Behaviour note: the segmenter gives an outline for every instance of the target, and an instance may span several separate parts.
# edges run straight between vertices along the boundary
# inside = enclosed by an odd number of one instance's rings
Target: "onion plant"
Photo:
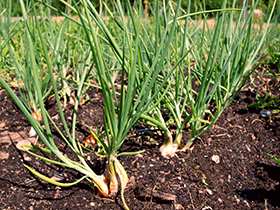
[[[50,43],[53,48],[52,53],[55,58],[56,56],[55,63],[56,73],[59,78],[60,88],[60,95],[63,100],[65,107],[68,102],[73,105],[75,104],[75,100],[79,84],[81,81],[84,68],[90,68],[91,54],[88,45],[84,41],[85,35],[81,26],[77,27],[73,24],[67,19],[64,19],[61,23],[59,28],[57,37],[52,37],[53,41]],[[82,94],[79,104],[85,103],[89,98],[85,93],[89,86],[90,85],[85,83],[83,87]],[[87,75],[86,82],[89,82],[90,79],[95,76],[95,72],[93,71],[91,76]]]
[[[270,15],[268,19],[266,28],[258,33],[253,32],[253,12],[257,5],[257,0],[245,22],[242,21],[242,17],[244,6],[240,12],[231,11],[226,13],[224,12],[217,14],[216,18],[217,22],[214,31],[208,30],[210,36],[206,38],[202,35],[200,41],[201,50],[193,51],[193,56],[197,69],[192,69],[188,65],[188,72],[189,78],[187,84],[188,88],[186,89],[189,100],[191,111],[186,112],[187,119],[190,125],[191,137],[183,149],[189,148],[195,139],[208,130],[216,121],[223,111],[232,101],[238,93],[245,85],[247,80],[260,63],[260,59],[264,51],[265,41],[269,23],[275,6],[275,1]],[[199,85],[199,91],[196,93],[192,91],[193,87],[191,77],[196,78],[195,80]],[[232,8],[235,8],[237,2],[233,0]],[[206,27],[203,27],[202,34],[206,33]],[[222,8],[225,8],[226,1],[223,1]],[[233,17],[236,17],[235,22]]]
[[[184,110],[184,104],[181,111],[179,107],[181,98],[182,91],[181,88],[178,81],[176,87],[176,102],[174,99],[170,100],[169,98],[173,93],[170,89],[173,84],[171,80],[176,77],[177,82],[179,79],[182,84],[184,79],[181,71],[174,70],[179,63],[183,61],[183,60],[190,51],[190,49],[185,48],[184,42],[180,50],[172,48],[172,42],[177,46],[181,41],[185,42],[186,35],[179,40],[173,38],[178,36],[181,32],[181,28],[177,28],[175,24],[172,28],[166,26],[165,23],[172,21],[176,13],[170,0],[167,5],[164,0],[164,10],[161,16],[158,1],[156,5],[156,9],[151,21],[154,27],[150,27],[150,25],[145,23],[150,21],[146,20],[144,14],[143,15],[141,23],[142,33],[139,34],[141,43],[141,50],[139,50],[139,60],[138,65],[139,85],[136,91],[138,95],[146,84],[141,81],[145,80],[146,75],[153,74],[157,75],[157,82],[153,84],[150,94],[155,96],[154,100],[149,105],[149,106],[141,116],[141,119],[145,121],[148,125],[154,126],[164,131],[165,142],[172,142],[172,136],[162,114],[162,108],[167,108],[171,110],[179,130],[177,138],[180,139],[182,135],[181,131],[184,124],[181,123],[182,110]],[[163,154],[169,153],[164,145],[161,149]],[[167,80],[168,82],[165,88],[162,88],[162,82]],[[175,53],[177,60],[172,60],[170,59]],[[165,35],[173,32],[173,36]],[[120,26],[121,24],[116,19],[116,23]],[[177,20],[173,22],[177,25]],[[186,105],[186,95],[184,102]],[[175,107],[172,107],[173,103],[175,103]],[[165,103],[167,99],[169,103]],[[130,26],[128,23],[126,27]],[[174,110],[177,114],[173,113]],[[158,57],[160,54],[160,60]],[[112,16],[114,15],[110,12]],[[162,47],[164,42],[164,47]]]
[[[185,51],[190,52],[192,48],[188,42],[187,37],[187,25],[189,20],[186,16],[185,23],[185,30],[182,30],[181,23],[176,21],[176,32],[172,38],[166,42],[170,44],[170,48],[162,49],[166,51],[165,64],[165,68],[162,69],[158,81],[155,85],[153,90],[157,90],[160,89],[161,81],[163,78],[168,77],[168,86],[165,90],[161,90],[157,98],[157,103],[153,103],[141,117],[145,122],[151,126],[154,126],[160,129],[164,132],[164,142],[160,149],[163,156],[172,156],[176,150],[182,138],[182,130],[187,121],[182,123],[183,113],[186,107],[188,96],[187,98],[185,87],[185,78],[182,65],[184,60],[188,60],[190,57],[185,57],[184,55]],[[149,41],[155,45],[150,49],[157,51],[158,40],[161,40],[161,30],[160,26],[156,23],[154,33],[155,35],[155,42],[151,38]],[[169,129],[170,119],[169,122],[165,120],[165,115],[170,114],[171,118],[176,125],[177,129],[175,141],[173,145],[173,135]],[[170,11],[164,14],[162,18],[164,22],[169,22],[170,17],[168,14],[174,14],[173,6],[170,1],[169,4],[164,6],[170,9]],[[180,62],[176,70],[169,76],[167,69],[171,69],[176,62]],[[158,19],[154,22],[158,23],[161,18],[159,11],[159,5],[157,3],[156,15],[154,16]],[[151,53],[146,55],[150,59],[155,54]],[[169,110],[166,114],[164,110]],[[189,16],[195,15],[194,13]]]
[[[11,43],[8,46],[13,62],[15,69],[15,73],[17,80],[19,84],[18,87],[21,97],[22,101],[32,115],[35,120],[39,121],[43,120],[42,119],[41,109],[38,102],[42,100],[45,101],[52,90],[49,86],[50,80],[50,76],[47,72],[44,64],[42,58],[42,52],[39,47],[35,48],[30,46],[36,46],[39,41],[35,33],[35,22],[34,18],[24,22],[25,26],[24,29],[24,36],[19,37],[19,48],[15,49]],[[40,86],[38,90],[35,85],[35,78],[33,75],[36,73],[40,79]],[[35,135],[35,131],[31,128],[29,135],[31,136]]]
[[[165,26],[162,42],[158,42],[156,54],[150,61],[151,66],[147,66],[141,58],[146,48],[145,41],[140,37],[142,27],[140,23],[141,11],[141,1],[137,1],[138,10],[133,10],[128,0],[126,2],[129,15],[125,17],[123,8],[120,0],[116,1],[116,10],[118,14],[120,27],[117,26],[119,39],[115,40],[113,33],[108,29],[107,24],[96,10],[89,0],[75,1],[71,3],[61,0],[69,9],[69,12],[79,15],[79,20],[75,20],[67,13],[60,13],[83,29],[86,37],[83,41],[88,44],[90,51],[90,57],[85,51],[85,56],[92,61],[91,65],[85,65],[77,90],[71,128],[67,125],[60,100],[57,80],[55,79],[54,64],[58,56],[51,57],[49,52],[53,49],[47,43],[37,18],[37,11],[33,0],[32,1],[32,12],[35,28],[31,31],[26,29],[26,46],[29,50],[29,63],[32,74],[32,83],[38,95],[38,103],[41,111],[44,124],[44,130],[33,118],[22,101],[18,98],[0,76],[0,83],[8,92],[34,128],[39,137],[46,147],[29,146],[30,148],[53,155],[53,159],[30,151],[26,151],[44,161],[73,169],[83,174],[83,178],[71,183],[64,183],[55,181],[26,165],[29,170],[44,180],[53,184],[66,187],[74,185],[83,180],[87,180],[91,186],[95,186],[100,194],[106,197],[114,197],[121,187],[121,194],[124,205],[128,208],[124,200],[124,189],[128,181],[127,173],[119,160],[119,156],[136,154],[140,152],[119,152],[129,131],[149,106],[155,100],[161,89],[168,89],[167,77],[161,79],[161,86],[151,94],[152,89],[157,81],[158,75],[164,67],[164,62],[166,58],[165,49],[172,47],[168,44],[175,32],[176,20],[171,24]],[[96,71],[98,80],[104,96],[104,125],[105,134],[103,139],[92,132],[93,137],[101,144],[105,152],[107,161],[107,167],[104,174],[96,174],[89,166],[83,154],[83,148],[75,136],[78,108],[78,104],[88,75],[91,70]],[[39,64],[46,67],[46,72],[49,76],[59,112],[60,119],[63,125],[63,130],[56,125],[44,106],[44,98],[41,91],[40,76],[35,66]],[[121,71],[121,89],[118,93],[114,88],[110,65],[106,57],[108,53],[104,53],[105,45],[112,50],[117,69]],[[60,151],[53,137],[51,125],[72,150],[78,161],[70,159]],[[29,19],[22,0],[20,0],[25,24],[29,28]],[[186,52],[178,62],[166,74],[170,76],[188,52]],[[179,16],[180,0],[175,11],[174,20]],[[41,50],[41,55],[44,59],[36,59],[39,46]],[[38,45],[33,44],[33,36],[37,36]],[[126,27],[130,22],[134,27]],[[43,3],[54,10],[49,4]]]
[[[130,129],[137,121],[146,108],[156,96],[159,91],[154,93],[154,95],[149,95],[150,91],[157,79],[157,75],[160,71],[160,67],[154,68],[158,64],[159,52],[153,63],[153,70],[148,73],[144,79],[144,85],[141,85],[141,91],[139,88],[140,79],[138,73],[141,62],[140,52],[143,44],[139,38],[140,31],[141,27],[140,22],[140,17],[138,13],[133,13],[132,8],[128,5],[130,20],[125,20],[124,13],[120,1],[117,1],[117,8],[120,15],[121,21],[120,33],[122,36],[121,42],[117,43],[112,35],[90,1],[85,0],[81,2],[86,14],[80,12],[77,5],[71,9],[78,14],[85,29],[87,34],[87,39],[91,48],[96,69],[104,97],[104,124],[106,137],[106,141],[95,136],[97,140],[102,146],[106,154],[108,165],[108,172],[105,176],[109,185],[109,194],[101,193],[106,196],[111,196],[115,194],[120,186],[123,190],[127,183],[127,176],[124,169],[117,159],[120,155],[128,155],[129,153],[118,153]],[[119,99],[117,96],[107,64],[99,40],[102,35],[102,37],[113,50],[115,56],[122,66],[121,89]],[[127,22],[130,21],[134,26],[133,31],[128,31]],[[169,36],[172,37],[174,30],[175,22],[171,27]],[[124,77],[127,76],[127,88],[124,88]],[[164,47],[167,43],[161,42],[160,48]],[[175,14],[175,19],[178,15],[179,5]],[[167,80],[166,78],[161,85],[163,86]],[[141,4],[139,4],[139,11],[141,11]],[[127,5],[131,4],[127,0]],[[98,29],[101,32],[98,34]],[[95,22],[96,26],[92,24]]]
[[[15,75],[14,68],[12,64],[11,53],[10,55],[8,45],[10,41],[12,43],[14,47],[18,49],[17,46],[21,37],[22,33],[22,26],[20,18],[11,18],[16,15],[15,14],[15,8],[12,8],[11,0],[2,2],[1,0],[0,5],[0,59],[0,74],[7,79],[9,83],[13,84],[13,76]],[[16,85],[17,87],[17,81],[16,83],[15,87]],[[16,6],[18,3],[17,1]]]
[[[50,92],[49,86],[50,78],[48,74],[45,74],[44,67],[36,64],[32,67],[29,65],[30,61],[30,49],[22,48],[26,53],[22,51],[18,55],[21,57],[17,57],[17,54],[12,47],[9,47],[13,58],[17,80],[19,84],[18,87],[23,102],[32,114],[32,115],[37,121],[41,121],[42,117],[41,110],[39,106],[39,96],[37,91],[40,91],[44,101],[45,101]],[[37,72],[39,72],[40,78],[42,78],[42,82],[41,86],[39,90],[35,89],[34,85],[33,76],[33,70],[30,68],[36,68]],[[23,59],[24,56],[24,61]]]
[[[170,65],[179,61],[178,58],[186,49],[191,51],[191,56],[187,57],[182,61],[175,72],[169,79],[170,85],[168,90],[162,90],[163,97],[159,96],[161,100],[155,108],[146,112],[142,116],[150,125],[155,126],[164,131],[164,142],[160,149],[163,156],[172,156],[180,145],[182,138],[182,130],[186,124],[192,136],[181,149],[184,150],[189,149],[194,140],[211,128],[223,111],[245,85],[248,78],[260,63],[259,59],[262,55],[266,41],[266,34],[268,29],[268,25],[263,31],[255,31],[253,25],[253,12],[256,7],[257,3],[253,5],[251,12],[244,23],[242,18],[244,7],[239,11],[235,9],[236,1],[234,1],[231,8],[225,8],[227,2],[223,0],[221,10],[211,11],[219,13],[215,17],[216,22],[215,29],[212,31],[207,24],[206,15],[207,11],[191,14],[188,9],[185,14],[177,19],[178,29],[173,41],[173,53],[169,52],[171,58],[165,62]],[[176,125],[176,136],[174,142],[170,131],[162,114],[164,110],[167,110],[169,115],[171,115]],[[200,30],[197,26],[190,28],[190,18],[187,18],[196,14],[203,14],[204,18],[204,27]],[[184,25],[178,21],[185,18],[185,23]],[[267,23],[271,20],[272,11],[269,17]],[[167,75],[163,71],[161,75]],[[275,2],[272,10],[275,8]],[[154,89],[157,89],[156,84]]]
[[[68,103],[74,105],[75,101],[76,94],[77,88],[82,76],[82,72],[85,67],[85,65],[89,65],[88,61],[91,59],[88,51],[88,47],[83,41],[85,36],[81,27],[76,27],[76,25],[71,24],[68,19],[66,19],[59,21],[53,21],[51,14],[53,13],[48,7],[45,11],[43,7],[40,7],[40,23],[43,31],[48,32],[43,34],[49,48],[50,53],[53,67],[55,71],[55,75],[58,80],[60,84],[60,96],[63,100],[65,107]],[[82,93],[86,91],[88,86],[84,85]],[[85,103],[84,97],[82,97],[80,103]],[[67,6],[64,12],[68,11]],[[91,79],[88,76],[87,79]]]

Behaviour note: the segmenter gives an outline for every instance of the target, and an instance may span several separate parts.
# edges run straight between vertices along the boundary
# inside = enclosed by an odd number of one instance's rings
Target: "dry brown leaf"
[[[5,126],[5,122],[1,122],[0,125],[0,129],[3,129]]]
[[[30,150],[30,148],[23,146],[26,145],[30,145],[31,147],[31,142],[28,140],[21,140],[23,141],[19,141],[16,145],[16,148],[23,151],[28,150]]]
[[[9,157],[9,153],[4,152],[6,151],[0,150],[0,159],[2,160],[10,158]]]

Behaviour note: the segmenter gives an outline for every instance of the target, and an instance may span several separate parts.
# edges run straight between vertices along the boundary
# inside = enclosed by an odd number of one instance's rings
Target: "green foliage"
[[[280,164],[280,160],[274,156],[270,154],[267,155],[270,156],[276,163]]]
[[[14,17],[22,16],[22,10],[18,0],[13,0],[11,6],[14,10],[13,18]],[[64,4],[59,1],[55,0],[42,0],[45,2],[49,3],[56,8],[61,11],[65,11],[65,7]],[[31,4],[31,1],[29,0],[23,0],[23,4],[24,3],[26,8],[29,8]],[[8,4],[6,3],[10,0],[1,0],[4,4]],[[39,4],[37,4],[37,8],[39,12],[41,5]],[[36,0],[35,1],[35,3],[41,2],[42,1]],[[94,0],[97,1],[99,0]]]
[[[203,1],[199,0],[193,0],[195,1],[191,1],[190,8],[190,12],[195,12],[199,10],[211,10],[221,8],[221,7],[223,0],[207,0]],[[259,0],[257,8],[259,9],[265,14],[269,14],[271,10],[271,6],[273,5],[274,1],[272,0]],[[279,21],[280,21],[280,3],[279,1],[276,5],[275,10],[273,17]],[[229,9],[234,1],[233,0],[229,0],[228,2],[227,0],[226,7]],[[183,1],[182,6],[185,9],[187,9],[189,5],[188,6],[188,1]],[[235,6],[241,8],[242,8],[243,0],[240,0],[238,5]],[[252,8],[252,5],[248,5],[247,11],[248,10]]]
[[[273,44],[271,44],[268,46],[269,50],[268,51],[270,58],[268,61],[268,62],[276,65],[278,69],[278,70],[280,74],[280,37],[279,39],[280,33],[280,29],[278,28],[273,28],[279,32],[275,35],[275,39],[273,40]],[[279,74],[277,75],[274,73],[270,71],[275,77],[279,76]]]
[[[193,0],[190,5],[189,3],[188,5],[188,1],[183,1],[181,5],[184,10],[187,10],[189,6],[190,7],[190,11],[191,13],[199,11],[208,10],[218,9],[221,8],[221,7],[223,0],[213,0],[205,1],[197,0]],[[274,1],[272,0],[260,0],[258,4],[258,9],[262,10],[264,14],[268,14]],[[52,5],[52,6],[60,11],[64,12],[66,8],[64,4],[60,1],[54,0],[36,0],[35,3],[43,2],[47,2],[47,3]],[[99,10],[101,1],[106,3],[111,10],[114,6],[114,2],[109,0],[91,0],[92,5],[98,10]],[[12,1],[12,8],[14,8],[15,9],[14,16],[22,16],[22,13],[21,8],[17,1]],[[155,4],[155,0],[142,0],[143,4],[143,8],[147,2],[147,4],[149,12],[155,11],[154,10]],[[278,11],[278,13],[276,12],[274,16],[276,17],[279,22],[280,20],[280,1],[276,6],[275,12],[276,11]],[[228,9],[232,5],[233,1],[234,0],[231,0],[227,1],[226,6]],[[23,2],[24,2],[27,8],[30,4],[30,0],[24,0]],[[59,13],[52,11],[52,15],[60,15]],[[242,2],[244,1],[239,1],[239,5],[240,9],[242,6]],[[1,0],[4,4],[10,0]],[[125,6],[126,5],[126,1],[122,1],[123,6]],[[136,1],[130,0],[131,3],[134,3]],[[164,2],[160,1],[161,5]],[[39,5],[36,7],[38,8],[41,6]],[[250,9],[250,5],[249,4],[248,9]],[[175,3],[178,0],[174,0]]]
[[[189,5],[188,5],[188,1],[183,1],[182,6],[184,8],[188,8],[188,6],[190,6],[190,11],[191,13],[196,12],[202,10],[210,10],[217,9],[221,8],[221,7],[223,0],[211,0],[207,1],[195,0],[190,2],[192,3]],[[227,4],[227,8],[229,8],[232,3],[232,1],[228,1]]]
[[[255,98],[256,102],[251,104],[247,105],[248,108],[280,108],[280,98],[279,96],[273,97],[269,97],[270,93],[267,93],[266,95],[260,98],[259,98],[257,93]]]
[[[55,8],[59,11],[64,12],[66,11],[66,7],[64,3],[58,0],[35,0],[35,3],[37,3],[37,7],[35,8],[39,11],[42,6],[42,5],[39,4],[43,2],[53,6]],[[18,0],[13,0],[11,6],[14,10],[14,14],[12,15],[15,17],[22,16],[22,12],[21,7]],[[113,7],[114,3],[114,1],[108,0],[91,0],[91,3],[98,11],[100,7],[100,2],[104,2],[111,8]],[[31,3],[31,1],[29,0],[23,0],[23,4],[24,3],[26,8],[30,7]],[[59,12],[52,11],[52,15],[61,15],[61,13]],[[10,0],[2,0],[0,1],[4,3],[2,4],[8,4],[6,3]],[[122,1],[122,5],[126,5],[126,1]],[[133,2],[135,1],[131,0],[131,2]],[[151,1],[148,3],[151,4]],[[71,0],[67,1],[70,2],[70,1]]]
[[[280,51],[275,51],[274,49],[276,48],[273,48],[270,44],[269,47],[269,54],[271,57],[270,63],[275,64],[277,67],[279,71],[280,74]]]

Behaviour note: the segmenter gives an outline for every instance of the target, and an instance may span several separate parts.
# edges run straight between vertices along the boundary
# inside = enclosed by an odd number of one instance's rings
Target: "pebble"
[[[267,110],[261,110],[259,114],[260,114],[261,117],[268,118],[272,116],[272,115],[271,111]]]
[[[251,149],[250,148],[247,144],[245,145],[249,153],[250,151],[251,153]]]
[[[220,163],[220,157],[217,155],[213,155],[211,158],[211,160],[215,162],[216,164]]]
[[[184,210],[184,207],[180,204],[174,204],[175,209],[178,210]]]
[[[31,158],[27,156],[24,160],[28,162],[31,161]]]
[[[205,189],[206,191],[209,195],[213,195],[213,192],[209,189],[207,188]]]
[[[239,200],[235,194],[234,198],[236,199],[237,204],[239,204],[240,200],[240,198]]]
[[[247,202],[249,201],[244,200],[243,202],[246,204],[249,209],[251,208],[249,203]]]
[[[221,198],[218,198],[218,202],[220,203],[224,203],[223,202]]]
[[[232,181],[231,180],[231,175],[228,175],[228,182]]]
[[[213,210],[210,206],[206,206],[201,209],[203,210]]]

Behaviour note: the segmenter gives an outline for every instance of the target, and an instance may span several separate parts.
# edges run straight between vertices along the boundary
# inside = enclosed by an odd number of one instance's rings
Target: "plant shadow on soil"
[[[258,89],[251,85],[245,90],[241,91],[235,99],[223,113],[211,129],[194,142],[194,147],[192,151],[178,152],[174,157],[167,159],[160,155],[159,148],[163,140],[161,135],[144,133],[137,136],[129,136],[121,151],[138,151],[145,149],[144,153],[132,156],[121,156],[120,160],[128,174],[130,181],[125,191],[125,199],[130,209],[228,209],[280,209],[280,167],[267,155],[268,153],[280,158],[280,114],[275,114],[269,119],[263,118],[259,116],[260,109],[250,109],[246,106],[255,101],[255,93],[264,94],[269,91],[274,95],[279,95],[279,84],[271,90],[263,88],[266,82],[259,75],[254,81]],[[23,165],[23,162],[49,177],[59,173],[67,173],[66,182],[72,182],[82,176],[74,171],[45,163],[23,151],[18,151],[14,145],[6,142],[1,143],[7,132],[28,132],[30,128],[26,119],[13,102],[1,87],[0,96],[0,123],[6,124],[0,131],[0,152],[6,152],[9,157],[2,158],[0,153],[0,209],[93,209],[116,210],[123,209],[120,194],[113,198],[105,198],[98,195],[87,185],[82,183],[68,188],[62,188],[50,185],[29,172]],[[96,93],[93,99],[78,109],[77,139],[82,143],[90,133],[88,126],[100,128],[103,122],[102,97],[100,90],[92,88],[88,94]],[[106,161],[89,151],[85,151],[86,158],[95,171],[101,174],[106,166]],[[61,151],[71,158],[75,159],[74,155],[60,138],[58,133],[54,131],[54,138]],[[48,110],[51,116],[55,116],[57,112],[54,101],[48,101]],[[65,111],[67,122],[70,126],[71,108],[70,105]],[[213,155],[218,155],[221,163],[215,163],[212,159]],[[188,133],[184,130],[183,137],[183,142],[188,141]],[[43,146],[39,139],[36,146]],[[168,201],[167,196],[175,200]],[[140,128],[144,128],[140,123]]]
[[[255,189],[248,189],[241,191],[237,191],[237,193],[245,198],[250,201],[257,201],[262,202],[266,200],[268,200],[272,206],[280,206],[280,202],[279,198],[280,192],[280,187],[278,183],[276,186],[271,189],[267,189],[267,187],[263,186],[261,188]],[[273,166],[261,163],[257,163],[257,178],[262,180],[265,182],[270,182],[268,181],[279,183],[280,181],[280,167],[276,166]]]

